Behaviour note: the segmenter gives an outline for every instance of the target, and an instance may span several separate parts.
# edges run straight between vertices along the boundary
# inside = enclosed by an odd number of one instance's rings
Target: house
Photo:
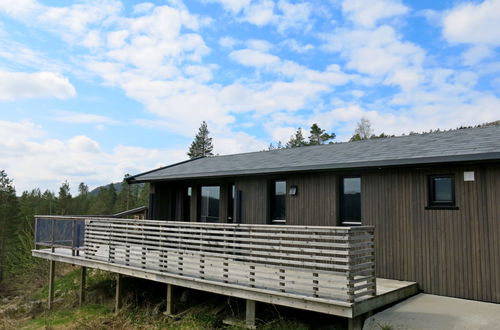
[[[53,304],[55,261],[82,266],[80,302],[84,301],[86,268],[96,268],[116,273],[116,309],[120,307],[121,276],[126,275],[167,283],[166,312],[173,313],[173,294],[175,285],[246,299],[246,325],[255,328],[255,302],[270,303],[346,317],[350,329],[359,329],[367,313],[415,294],[419,289],[427,293],[500,303],[500,149],[500,125],[436,133],[194,159],[128,177],[128,183],[149,183],[151,188],[147,219],[122,219],[110,217],[60,216],[36,216],[34,256],[50,260],[48,307]]]
[[[421,290],[427,293],[500,303],[500,126],[493,126],[364,141],[247,153],[190,160],[132,176],[127,179],[129,183],[151,183],[149,219],[217,223],[265,224],[269,225],[344,226],[371,225],[375,227],[376,277],[417,282]]]

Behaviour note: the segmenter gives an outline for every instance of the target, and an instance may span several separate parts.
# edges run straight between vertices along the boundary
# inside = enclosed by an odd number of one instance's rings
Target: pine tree
[[[207,126],[207,122],[203,121],[195,138],[191,145],[187,154],[191,159],[201,157],[213,156],[213,148],[212,139],[209,135],[209,132]]]
[[[87,185],[83,182],[81,182],[78,187],[78,192],[79,192],[78,196],[74,199],[74,210],[73,210],[75,214],[83,215],[87,213],[88,212],[89,204],[89,189]]]
[[[330,134],[326,133],[324,129],[322,129],[315,123],[311,126],[309,140],[309,145],[320,145],[332,140],[336,137],[335,133]]]
[[[0,282],[4,277],[4,271],[6,267],[5,258],[11,249],[14,242],[14,238],[18,230],[19,224],[18,212],[19,208],[14,186],[12,184],[12,180],[9,179],[5,171],[1,169],[0,174]]]
[[[287,148],[292,148],[305,146],[308,144],[307,143],[302,133],[302,129],[299,127],[296,132],[292,135],[289,141],[287,142],[286,147]]]
[[[65,215],[69,214],[71,212],[72,202],[72,196],[70,192],[69,182],[65,181],[64,181],[61,186],[59,190],[58,201],[57,199],[58,205],[58,214]]]

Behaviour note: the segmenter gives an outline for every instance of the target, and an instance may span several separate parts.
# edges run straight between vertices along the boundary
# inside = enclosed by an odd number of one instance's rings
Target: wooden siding
[[[472,166],[466,166],[384,170],[364,174],[362,181],[362,204],[363,224],[376,226],[375,240],[377,259],[376,272],[377,276],[418,282],[424,292],[441,295],[500,303],[500,215],[500,167],[496,165]],[[451,174],[455,174],[456,204],[459,210],[446,210],[426,209],[428,202],[428,176],[434,174]],[[475,181],[465,182],[463,178],[463,171],[475,171]]]
[[[292,184],[298,186],[297,196],[286,195],[287,225],[312,225],[333,226],[338,224],[338,189],[339,177],[345,175],[360,175],[362,179],[362,220],[364,225],[374,225],[377,258],[376,275],[380,277],[418,282],[423,292],[500,303],[500,163],[491,163],[482,165],[438,166],[414,168],[394,168],[352,172],[325,172],[288,174],[277,177],[269,176],[227,178],[219,181],[193,181],[193,193],[191,213],[191,221],[197,221],[197,186],[204,184],[221,184],[221,223],[227,220],[227,184],[233,181],[242,195],[242,223],[253,224],[269,224],[270,205],[269,186],[273,179],[287,180],[287,191]],[[437,210],[426,209],[428,202],[428,176],[434,174],[454,174],[457,210]],[[173,183],[156,185],[156,206],[155,219],[174,220],[167,217],[169,208],[160,200],[169,196],[167,190],[178,189]],[[475,181],[464,182],[463,171],[475,171]]]

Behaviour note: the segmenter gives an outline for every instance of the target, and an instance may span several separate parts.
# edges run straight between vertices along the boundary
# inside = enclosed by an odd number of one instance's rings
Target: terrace
[[[172,300],[172,286],[180,286],[245,299],[247,303],[246,325],[250,328],[254,327],[255,315],[255,302],[270,303],[350,318],[349,328],[359,328],[361,316],[383,306],[415,294],[418,290],[417,283],[375,278],[374,226],[340,227],[297,226],[186,222],[108,218],[47,216],[36,216],[35,237],[36,249],[31,252],[33,256],[50,260],[49,309],[52,303],[55,261],[73,264],[82,266],[81,302],[84,296],[85,267],[95,268],[116,273],[118,282],[122,275],[132,276],[167,283],[167,312],[171,312]],[[117,285],[117,309],[120,303],[120,285]]]

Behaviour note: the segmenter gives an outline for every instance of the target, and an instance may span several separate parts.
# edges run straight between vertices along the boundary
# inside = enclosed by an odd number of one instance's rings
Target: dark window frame
[[[288,186],[286,178],[278,178],[270,180],[269,200],[270,204],[269,213],[269,220],[270,224],[279,225],[285,225],[287,221],[286,219],[287,217],[286,206],[287,208],[287,190]],[[276,182],[285,182],[285,188],[283,196],[284,202],[284,219],[274,219],[274,213],[276,202],[275,203],[276,191]]]
[[[433,174],[428,176],[427,184],[428,186],[428,206],[424,209],[433,210],[457,210],[459,209],[456,203],[456,187],[455,180],[456,182],[455,174]],[[451,201],[442,201],[436,200],[435,191],[435,179],[439,178],[446,178],[451,179]]]
[[[198,220],[199,222],[203,222],[220,223],[221,221],[221,194],[222,190],[220,185],[216,184],[209,184],[203,185],[203,184],[198,187],[198,197],[199,195],[198,202]],[[216,220],[214,221],[203,221],[202,218],[202,199],[203,201],[202,189],[205,187],[217,187],[219,188],[219,192],[218,203],[219,203],[218,208],[218,215]],[[208,218],[209,216],[205,217]]]
[[[339,214],[338,212],[339,220],[339,224],[342,226],[351,226],[353,225],[342,224],[345,222],[349,223],[350,222],[355,223],[359,223],[355,225],[362,225],[362,175],[358,174],[353,174],[351,175],[343,175],[339,176],[339,195],[338,199],[339,203]],[[359,178],[360,180],[360,217],[359,221],[349,220],[344,220],[345,215],[345,211],[343,206],[344,200],[344,179],[348,179],[351,178]]]

